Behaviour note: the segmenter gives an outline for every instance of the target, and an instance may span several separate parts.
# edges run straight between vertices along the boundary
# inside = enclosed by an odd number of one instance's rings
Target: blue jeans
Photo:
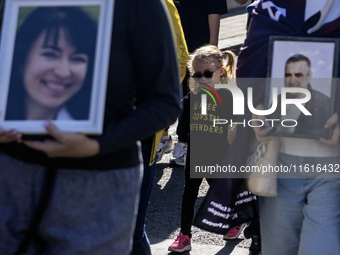
[[[151,138],[142,142],[143,166],[144,170],[143,173],[143,177],[142,184],[140,192],[140,197],[138,211],[133,241],[132,251],[129,255],[151,255],[150,243],[145,230],[145,220],[148,204],[149,206],[149,200],[151,193],[155,171],[157,167],[155,159],[154,163],[150,166],[149,164],[153,141],[153,138]]]
[[[340,254],[340,178],[322,178],[322,175],[315,178],[278,178],[278,196],[273,198],[260,197],[260,221],[262,244],[262,253],[265,255],[293,255],[297,254],[302,255],[316,255],[323,254],[336,255]],[[297,164],[301,164],[318,162],[333,163],[339,163],[339,159],[333,158],[306,158],[284,155],[280,155],[278,164],[287,164],[287,162]]]
[[[146,168],[144,168],[144,172],[142,185],[141,189],[139,205],[136,224],[135,230],[133,238],[133,244],[132,251],[129,255],[151,255],[150,243],[145,230],[145,219],[151,191],[152,187],[152,184],[156,167],[155,162],[153,165]]]
[[[140,165],[131,168],[110,170],[104,171],[100,170],[88,171],[59,169],[51,199],[40,224],[36,235],[31,242],[25,255],[36,255],[40,254],[49,255],[96,255],[129,254],[134,226],[136,208],[140,185]],[[41,188],[45,174],[45,168],[41,166],[28,164],[17,160],[0,153],[1,170],[0,175],[0,255],[12,255],[17,249],[32,218],[33,212],[41,192]]]

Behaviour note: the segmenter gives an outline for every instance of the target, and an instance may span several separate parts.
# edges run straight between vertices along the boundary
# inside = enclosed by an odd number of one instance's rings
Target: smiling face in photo
[[[72,45],[68,39],[67,33],[61,27],[56,43],[50,35],[46,42],[46,31],[42,32],[32,46],[28,54],[24,69],[23,81],[27,96],[26,100],[28,104],[33,104],[36,106],[48,108],[59,108],[64,104],[82,88],[85,79],[88,66],[88,55],[78,52],[76,48]]]

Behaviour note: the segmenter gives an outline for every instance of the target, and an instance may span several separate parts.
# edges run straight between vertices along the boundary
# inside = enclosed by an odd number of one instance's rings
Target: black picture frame
[[[335,98],[338,80],[337,75],[338,65],[339,39],[331,38],[299,37],[293,37],[271,36],[269,46],[267,77],[267,81],[265,97],[265,105],[266,109],[270,109],[273,105],[273,89],[277,87],[277,107],[275,111],[266,117],[271,121],[273,127],[271,134],[276,136],[280,136],[321,139],[322,138],[330,138],[333,130],[325,127],[326,121],[334,114]],[[286,108],[285,104],[281,105],[282,101],[287,102],[281,99],[283,88],[302,86],[301,83],[306,84],[306,81],[297,80],[296,77],[301,76],[299,79],[304,79],[299,71],[286,70],[286,62],[290,58],[289,63],[297,63],[292,61],[300,62],[305,60],[297,60],[302,57],[306,57],[310,60],[309,75],[309,80],[307,88],[311,96],[310,100],[301,105],[307,109],[311,116],[306,115],[297,107],[293,104],[288,105],[286,111],[286,115],[282,115],[282,108]],[[303,93],[284,93],[288,99],[293,99],[298,95],[303,95]],[[289,79],[293,76],[295,78]]]

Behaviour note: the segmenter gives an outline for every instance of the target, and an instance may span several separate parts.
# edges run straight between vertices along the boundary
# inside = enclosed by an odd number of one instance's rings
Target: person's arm
[[[271,135],[268,135],[269,133],[272,129],[269,125],[265,128],[261,128],[260,125],[257,124],[259,123],[253,122],[256,123],[252,128],[255,134],[256,138],[259,142],[265,142],[273,139],[275,137]],[[265,117],[261,115],[252,114],[252,119],[258,119],[262,120],[263,123],[266,123]],[[256,108],[256,109],[261,110],[265,109],[264,108],[263,104],[259,104]]]
[[[333,130],[332,135],[330,139],[326,139],[322,138],[319,140],[317,140],[317,142],[323,145],[328,147],[332,147],[336,145],[339,141],[340,135],[340,130],[337,113],[334,113],[327,121],[325,126],[326,128],[330,128],[333,127]]]
[[[221,15],[226,13],[228,12],[227,3],[225,0],[206,0],[208,17],[208,21],[210,32],[210,44],[217,46],[218,46],[219,33],[220,25],[220,19]]]
[[[210,44],[217,46],[218,46],[219,35],[220,21],[220,14],[210,14],[208,15],[208,19],[210,34]]]
[[[240,5],[243,5],[247,3],[249,1],[247,0],[236,0],[234,1]]]
[[[77,158],[88,157],[93,156],[99,153],[99,143],[95,140],[90,138],[85,135],[80,133],[70,132],[64,132],[59,130],[54,124],[50,122],[46,122],[45,126],[46,130],[55,140],[47,139],[43,141],[24,140],[23,143],[29,147],[38,150],[45,152],[47,156],[52,158],[59,157]]]
[[[182,82],[185,77],[187,69],[187,63],[189,58],[189,54],[184,34],[181,23],[180,17],[177,9],[173,1],[174,0],[165,0],[166,5],[171,18],[172,23],[177,46],[177,50],[179,59],[181,78],[180,82]]]
[[[174,123],[179,115],[181,107],[180,102],[179,70],[175,46],[168,17],[165,13],[165,7],[163,2],[155,0],[140,0],[132,2],[138,5],[134,11],[126,20],[130,27],[129,36],[130,38],[129,45],[132,62],[131,69],[138,82],[138,103],[136,109],[117,123],[112,123],[106,128],[106,132],[104,136],[98,138],[100,145],[100,154],[106,154],[128,145],[134,144],[137,140],[141,140]],[[121,64],[115,60],[117,69],[113,71],[119,75]],[[119,31],[113,36],[120,36]],[[131,1],[127,1],[127,5]],[[153,22],[157,19],[157,23]]]

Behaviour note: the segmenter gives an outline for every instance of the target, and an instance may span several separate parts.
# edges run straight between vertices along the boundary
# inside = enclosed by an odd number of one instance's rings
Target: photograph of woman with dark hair
[[[140,141],[146,139],[175,122],[180,112],[179,70],[172,29],[165,6],[158,0],[56,0],[36,1],[6,0],[3,35],[1,45],[1,87],[5,93],[1,93],[0,105],[5,109],[7,102],[7,89],[21,88],[21,94],[10,92],[17,104],[10,104],[8,108],[18,109],[15,115],[7,113],[7,117],[19,115],[22,121],[6,121],[11,125],[0,125],[0,255],[24,254],[29,255],[75,254],[90,255],[130,255],[143,173]],[[87,114],[88,101],[76,101],[77,105],[69,104],[85,90],[84,99],[93,98],[90,111],[103,103],[102,119],[97,118],[103,133],[87,135],[82,129],[62,130],[67,125],[81,126],[100,115],[100,111],[94,111],[86,121],[54,121],[64,108],[73,118],[78,118],[74,112],[75,108]],[[25,133],[18,129],[22,125],[40,127],[47,135]],[[51,118],[51,120],[32,120],[32,112],[38,118]],[[89,90],[93,67],[92,94]],[[94,50],[96,55],[94,67],[92,63]],[[55,62],[65,64],[51,68]],[[0,111],[0,118],[6,117]],[[95,40],[98,47],[94,48]],[[12,67],[13,54],[15,59]]]
[[[87,120],[89,116],[91,90],[97,29],[96,21],[85,11],[79,7],[40,7],[34,9],[27,17],[17,31],[16,35],[6,112],[5,120]]]

